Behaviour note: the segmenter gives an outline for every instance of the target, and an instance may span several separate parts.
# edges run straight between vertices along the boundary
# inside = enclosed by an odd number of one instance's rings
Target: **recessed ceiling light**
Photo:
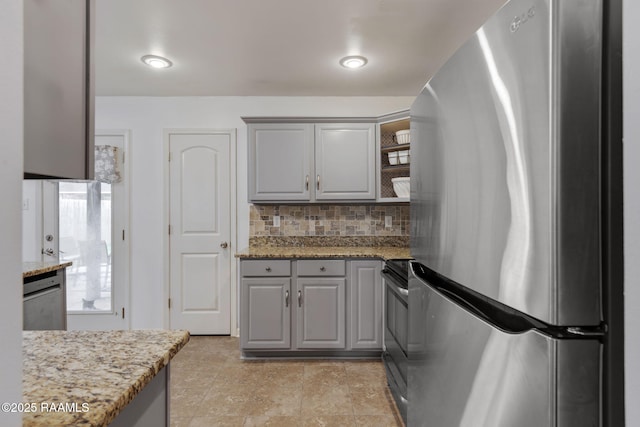
[[[342,66],[346,68],[355,69],[360,68],[367,64],[367,58],[366,58],[362,56],[346,56],[339,61]]]
[[[142,62],[152,67],[157,68],[167,68],[172,66],[172,62],[166,58],[154,55],[146,55],[141,58]]]

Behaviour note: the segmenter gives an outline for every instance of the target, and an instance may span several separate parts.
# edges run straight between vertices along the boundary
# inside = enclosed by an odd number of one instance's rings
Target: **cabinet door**
[[[296,343],[297,348],[316,349],[345,349],[345,335],[346,331],[345,320],[345,302],[346,280],[342,278],[305,278],[297,280],[297,325]]]
[[[382,349],[382,282],[380,274],[381,270],[381,261],[350,261],[350,287],[351,293],[349,314],[350,318],[350,349]]]
[[[24,0],[24,176],[31,178],[45,177],[84,179],[93,179],[94,146],[93,113],[93,72],[90,48],[93,41],[93,28],[91,20],[94,15],[95,0],[40,1],[36,0]]]
[[[363,123],[353,124],[318,124],[315,128],[315,172],[316,200],[334,200],[347,199],[374,200],[376,187],[375,174],[375,128],[373,124]]]
[[[289,278],[243,278],[241,282],[241,312],[240,335],[242,349],[290,349],[290,286],[291,282]]]
[[[313,150],[313,124],[251,124],[248,126],[249,138],[248,156],[249,160],[249,201],[287,201],[294,200],[309,201],[311,197]]]

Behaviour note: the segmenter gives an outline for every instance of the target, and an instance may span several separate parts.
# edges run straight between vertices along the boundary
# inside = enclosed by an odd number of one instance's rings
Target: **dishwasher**
[[[66,315],[65,274],[63,268],[55,271],[41,274],[36,276],[25,278],[23,284],[23,330],[66,330]]]

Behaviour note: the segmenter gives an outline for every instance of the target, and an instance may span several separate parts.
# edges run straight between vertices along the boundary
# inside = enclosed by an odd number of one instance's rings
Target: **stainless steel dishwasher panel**
[[[64,270],[59,270],[56,272],[50,273],[37,278],[28,280],[24,283],[23,302],[23,330],[66,330],[66,314],[65,275]]]

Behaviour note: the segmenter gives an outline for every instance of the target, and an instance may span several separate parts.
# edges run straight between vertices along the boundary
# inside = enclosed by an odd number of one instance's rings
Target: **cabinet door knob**
[[[320,271],[324,272],[325,270],[326,272],[326,268],[323,266],[321,266]]]
[[[221,248],[226,249],[228,247],[228,243],[226,242],[222,242],[220,245]]]
[[[271,267],[267,267],[264,269],[268,272],[271,272],[272,271]]]

